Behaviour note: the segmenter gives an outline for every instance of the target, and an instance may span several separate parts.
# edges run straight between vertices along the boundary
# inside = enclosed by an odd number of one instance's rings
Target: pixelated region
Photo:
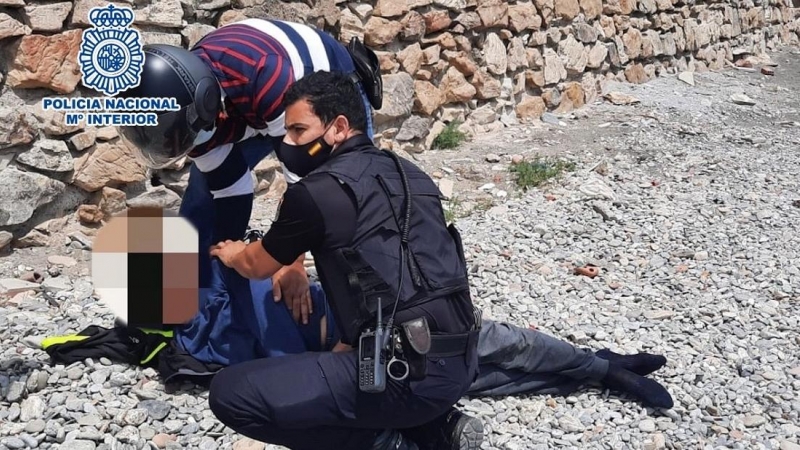
[[[177,325],[187,323],[197,314],[199,302],[198,287],[199,283],[198,234],[190,222],[171,211],[155,207],[130,208],[113,218],[98,231],[92,253],[91,272],[96,292],[101,300],[112,310],[119,320],[131,326],[158,328],[165,325]]]

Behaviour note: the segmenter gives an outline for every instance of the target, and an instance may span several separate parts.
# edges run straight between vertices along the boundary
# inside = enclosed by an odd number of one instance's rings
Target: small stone
[[[68,278],[61,276],[56,277],[51,277],[44,280],[41,285],[44,290],[53,293],[64,291],[68,291],[72,290],[72,284]]]
[[[438,183],[439,188],[443,197],[448,200],[452,198],[453,194],[454,186],[454,182],[449,179],[441,179]]]
[[[0,231],[0,250],[4,249],[8,244],[10,244],[13,239],[13,234],[7,231]]]
[[[666,319],[671,317],[675,314],[673,311],[665,310],[657,310],[655,311],[648,311],[644,313],[645,318],[649,320],[661,320]]]
[[[646,419],[648,420],[642,420],[639,424],[639,429],[643,432],[650,433],[655,431],[656,429],[656,425],[654,421],[652,420]]]
[[[541,117],[542,122],[552,125],[556,126],[560,126],[564,125],[555,114],[549,112],[545,112]]]
[[[118,137],[118,133],[115,127],[109,126],[108,127],[104,127],[97,129],[96,136],[97,140],[104,141],[109,141],[114,139]]]
[[[761,68],[761,73],[765,75],[772,76],[774,76],[775,72],[773,68],[765,66]]]
[[[699,251],[694,254],[694,259],[700,261],[708,260],[709,259],[709,255],[708,251]]]
[[[751,428],[760,426],[766,423],[768,421],[765,417],[758,415],[749,415],[742,418],[742,422],[746,427]]]
[[[97,130],[93,128],[84,131],[79,133],[71,137],[69,141],[72,146],[74,150],[79,152],[85,150],[95,144],[97,137]]]
[[[77,421],[79,425],[86,426],[95,426],[101,422],[102,418],[99,414],[87,414],[79,417]]]
[[[94,442],[90,440],[78,439],[66,441],[56,447],[60,450],[94,450],[98,447]]]
[[[733,103],[741,105],[751,106],[756,104],[755,100],[752,99],[744,94],[738,93],[730,95],[730,99]]]
[[[487,162],[494,163],[500,162],[501,158],[497,155],[493,153],[490,153],[485,156],[485,159]]]
[[[561,429],[567,432],[571,433],[575,433],[584,431],[586,427],[582,423],[581,421],[569,415],[565,415],[558,420],[558,424]]]
[[[26,444],[23,440],[17,437],[8,437],[2,439],[1,443],[5,446],[10,449],[20,449],[25,448]]]
[[[233,444],[233,450],[262,450],[265,448],[265,444],[254,440],[249,438],[245,438],[237,441]]]
[[[73,258],[68,256],[56,255],[52,255],[48,257],[48,263],[53,265],[57,265],[67,267],[73,267],[77,265],[77,261]]]
[[[83,204],[78,207],[77,214],[81,223],[88,224],[93,224],[101,222],[104,217],[103,213],[97,205]]]
[[[678,75],[678,79],[692,86],[696,86],[695,85],[694,75],[693,72],[685,71],[683,72],[682,72]]]
[[[42,418],[36,419],[29,421],[25,428],[25,431],[32,434],[36,434],[40,433],[45,430],[46,426],[46,422]]]
[[[629,105],[639,103],[640,101],[639,99],[631,95],[625,94],[618,92],[610,92],[603,97],[615,105]]]
[[[651,441],[645,443],[645,450],[662,450],[666,448],[666,439],[663,433],[658,433],[652,436]]]
[[[159,448],[165,448],[169,442],[175,442],[178,438],[174,435],[162,433],[158,433],[152,438],[152,442]]]
[[[79,248],[90,250],[92,247],[92,240],[87,236],[83,233],[79,231],[76,231],[69,233],[68,238],[73,242],[79,244]]]
[[[150,417],[155,420],[164,420],[168,416],[170,412],[172,407],[169,403],[159,400],[144,400],[139,403],[138,408],[144,409]]]
[[[35,396],[31,396],[25,399],[21,404],[20,421],[26,423],[32,420],[41,418],[46,408],[46,404],[39,395]]]
[[[780,443],[780,450],[800,450],[800,445],[794,442],[786,440],[782,440]]]
[[[32,290],[37,291],[40,289],[40,285],[36,283],[17,279],[10,278],[8,279],[0,279],[0,294],[5,295],[10,297],[23,292]]]

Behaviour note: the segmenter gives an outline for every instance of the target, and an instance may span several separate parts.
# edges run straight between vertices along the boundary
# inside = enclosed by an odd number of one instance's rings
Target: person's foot
[[[385,430],[378,435],[370,450],[420,450],[418,446],[412,441],[407,438],[404,434],[397,430]]]
[[[664,386],[654,380],[646,378],[613,363],[611,363],[606,377],[602,380],[602,384],[611,389],[627,393],[635,397],[647,406],[669,409],[673,407],[674,403],[671,396]]]
[[[637,374],[641,376],[645,376],[659,369],[665,365],[667,360],[664,356],[646,353],[639,353],[632,355],[623,355],[615,353],[607,349],[601,349],[594,354],[599,357]]]
[[[402,430],[404,434],[419,444],[421,449],[440,450],[479,450],[483,439],[483,424],[479,419],[465,414],[454,407],[451,410],[430,422],[412,429]]]
[[[479,450],[483,439],[483,423],[477,418],[467,415],[454,408],[447,416],[444,432],[444,439],[441,443],[441,449],[446,450]]]

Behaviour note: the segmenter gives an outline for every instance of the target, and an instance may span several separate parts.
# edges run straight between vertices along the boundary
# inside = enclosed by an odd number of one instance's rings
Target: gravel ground
[[[634,105],[615,105],[602,100],[546,125],[516,126],[476,139],[456,151],[432,151],[415,156],[423,167],[452,184],[456,219],[464,237],[476,300],[490,317],[523,326],[530,324],[582,346],[626,352],[647,351],[667,355],[668,365],[653,376],[668,387],[677,404],[671,411],[654,411],[590,388],[569,397],[527,396],[462,400],[461,407],[484,418],[487,430],[484,449],[602,448],[607,449],[800,449],[800,335],[800,239],[796,233],[800,212],[800,94],[800,52],[788,48],[774,55],[775,77],[735,69],[694,75],[694,87],[672,76],[639,86],[619,85],[609,89],[639,98]],[[32,348],[43,336],[74,332],[92,324],[110,327],[114,317],[91,297],[85,237],[65,231],[65,247],[21,249],[0,259],[0,279],[15,278],[32,269],[46,276],[42,293],[18,296],[0,307],[0,448],[112,449],[171,448],[265,448],[225,429],[210,413],[205,392],[186,386],[163,386],[153,371],[113,364],[105,360],[50,367],[45,353]],[[526,191],[517,190],[507,169],[512,155],[528,156],[545,154],[573,160],[577,168],[544,186]],[[253,224],[266,225],[274,212],[274,200],[260,201]],[[592,279],[572,274],[574,266],[599,266],[601,275]],[[744,93],[756,104],[740,105],[730,99]]]

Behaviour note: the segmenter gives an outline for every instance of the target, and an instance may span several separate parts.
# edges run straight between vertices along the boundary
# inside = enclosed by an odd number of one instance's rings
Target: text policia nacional
[[[175,98],[149,98],[145,97],[135,98],[59,97],[49,97],[42,100],[43,110],[65,111],[65,125],[77,125],[86,120],[86,125],[109,126],[119,126],[134,125],[157,126],[158,112],[181,110]]]

